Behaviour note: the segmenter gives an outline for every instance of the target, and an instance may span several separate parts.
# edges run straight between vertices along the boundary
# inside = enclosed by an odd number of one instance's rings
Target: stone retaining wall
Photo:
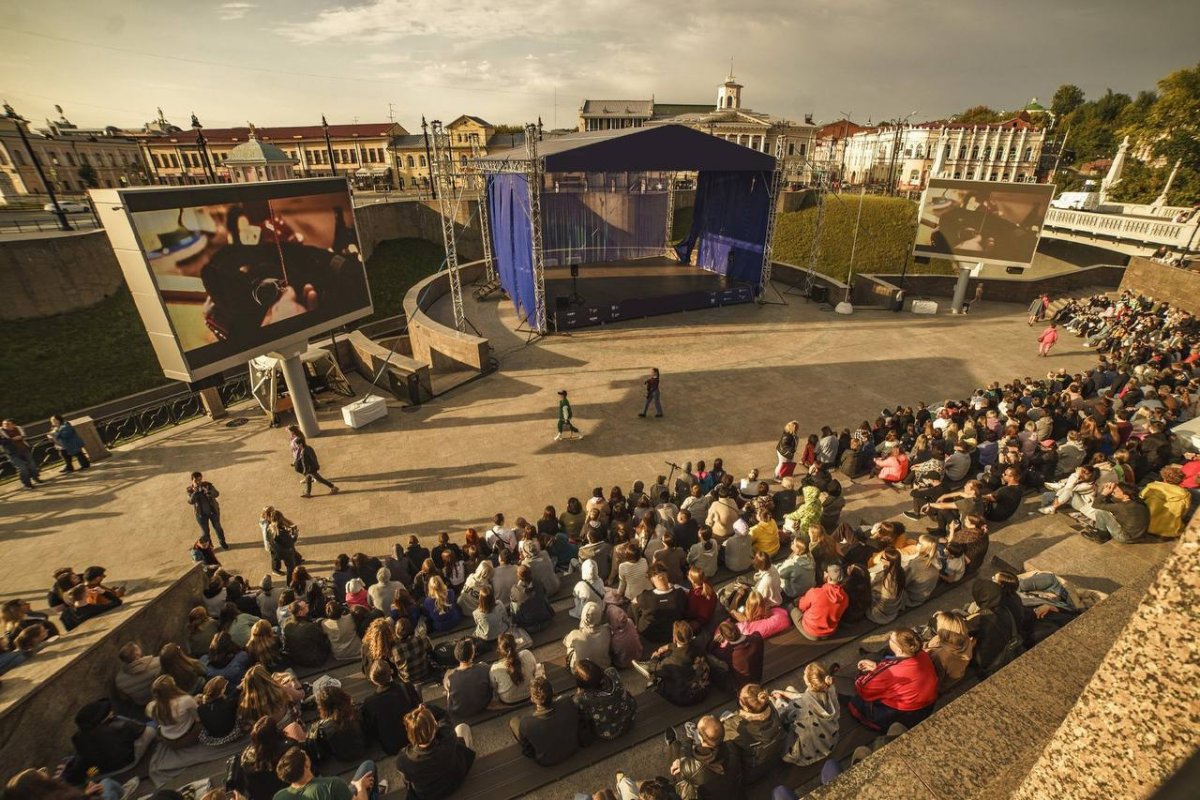
[[[439,244],[443,242],[439,202],[432,200],[403,200],[368,204],[355,208],[355,217],[364,259],[369,259],[375,248],[382,241],[401,238],[420,238]],[[475,213],[477,203],[472,199],[459,204],[456,217],[456,241],[460,262],[483,258],[479,221]]]
[[[73,234],[57,234],[34,238],[14,238],[0,242],[0,295],[4,300],[0,305],[0,320],[15,320],[50,316],[93,306],[116,291],[123,283],[122,273],[104,231],[90,231]]]
[[[1200,273],[1193,271],[1169,266],[1141,257],[1132,257],[1120,285],[1120,290],[1129,290],[1150,296],[1168,302],[1193,314],[1200,314]]]
[[[29,766],[54,766],[59,759],[71,752],[70,737],[75,728],[72,717],[81,706],[100,697],[114,695],[114,679],[119,663],[117,652],[127,641],[139,642],[146,653],[155,653],[168,641],[186,641],[186,620],[188,612],[200,602],[204,583],[204,569],[198,564],[147,600],[139,595],[159,591],[153,586],[130,596],[123,608],[94,619],[50,643],[30,661],[4,674],[4,693],[0,698],[0,778],[6,782],[14,772]]]

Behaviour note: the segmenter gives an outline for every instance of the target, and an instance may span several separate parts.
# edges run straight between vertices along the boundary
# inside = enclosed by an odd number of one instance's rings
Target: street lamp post
[[[427,173],[431,176],[432,164],[432,159],[428,129],[428,123],[423,115],[421,126],[423,132],[424,142],[427,160],[427,166],[431,172]],[[432,181],[427,176],[426,181],[431,191],[431,195],[432,199],[437,199],[437,190]]]
[[[11,104],[3,103],[5,117],[13,121],[28,155],[45,189],[54,208],[54,213],[58,220],[60,228],[65,231],[69,231],[73,229],[59,203],[53,186],[46,176],[39,159],[30,144],[23,124],[27,121],[15,112]]]
[[[329,127],[325,115],[322,115],[321,122],[323,130],[324,140],[326,145],[332,176],[336,178],[336,169],[334,157],[334,152],[331,145],[331,141],[329,131]]]
[[[202,126],[196,115],[192,112],[191,119],[191,125],[196,134],[196,141],[198,146],[203,167],[211,183],[216,183],[217,181],[214,170],[207,147],[207,141],[202,132]]]

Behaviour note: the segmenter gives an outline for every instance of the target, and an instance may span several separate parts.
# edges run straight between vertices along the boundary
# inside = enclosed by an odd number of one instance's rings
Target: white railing
[[[1176,223],[1158,219],[1151,219],[1051,208],[1046,216],[1045,227],[1073,234],[1124,240],[1144,245],[1163,246],[1175,249],[1187,249],[1197,231],[1198,222]]]

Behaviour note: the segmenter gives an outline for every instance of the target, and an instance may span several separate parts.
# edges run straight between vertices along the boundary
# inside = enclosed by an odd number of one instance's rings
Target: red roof
[[[865,126],[859,125],[848,120],[843,119],[825,125],[818,130],[816,135],[818,139],[831,138],[845,138],[867,129]]]
[[[361,124],[332,124],[328,126],[329,134],[332,138],[375,138],[404,133],[403,128],[398,123],[382,122]],[[319,124],[310,126],[255,127],[257,137],[263,141],[268,141],[278,144],[297,139],[324,139],[324,129]],[[232,128],[203,128],[203,134],[208,141],[214,143],[231,142],[246,142],[249,138],[249,127]],[[193,141],[194,135],[190,129],[186,129],[181,132],[161,137],[166,140]]]

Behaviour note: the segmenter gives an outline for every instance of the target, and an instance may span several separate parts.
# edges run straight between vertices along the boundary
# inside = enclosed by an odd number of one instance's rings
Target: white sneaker
[[[554,438],[555,441],[559,441],[563,438],[561,433],[557,433]]]
[[[1056,511],[1055,507],[1050,506],[1047,506],[1037,509],[1038,513],[1046,515],[1053,515]]]

